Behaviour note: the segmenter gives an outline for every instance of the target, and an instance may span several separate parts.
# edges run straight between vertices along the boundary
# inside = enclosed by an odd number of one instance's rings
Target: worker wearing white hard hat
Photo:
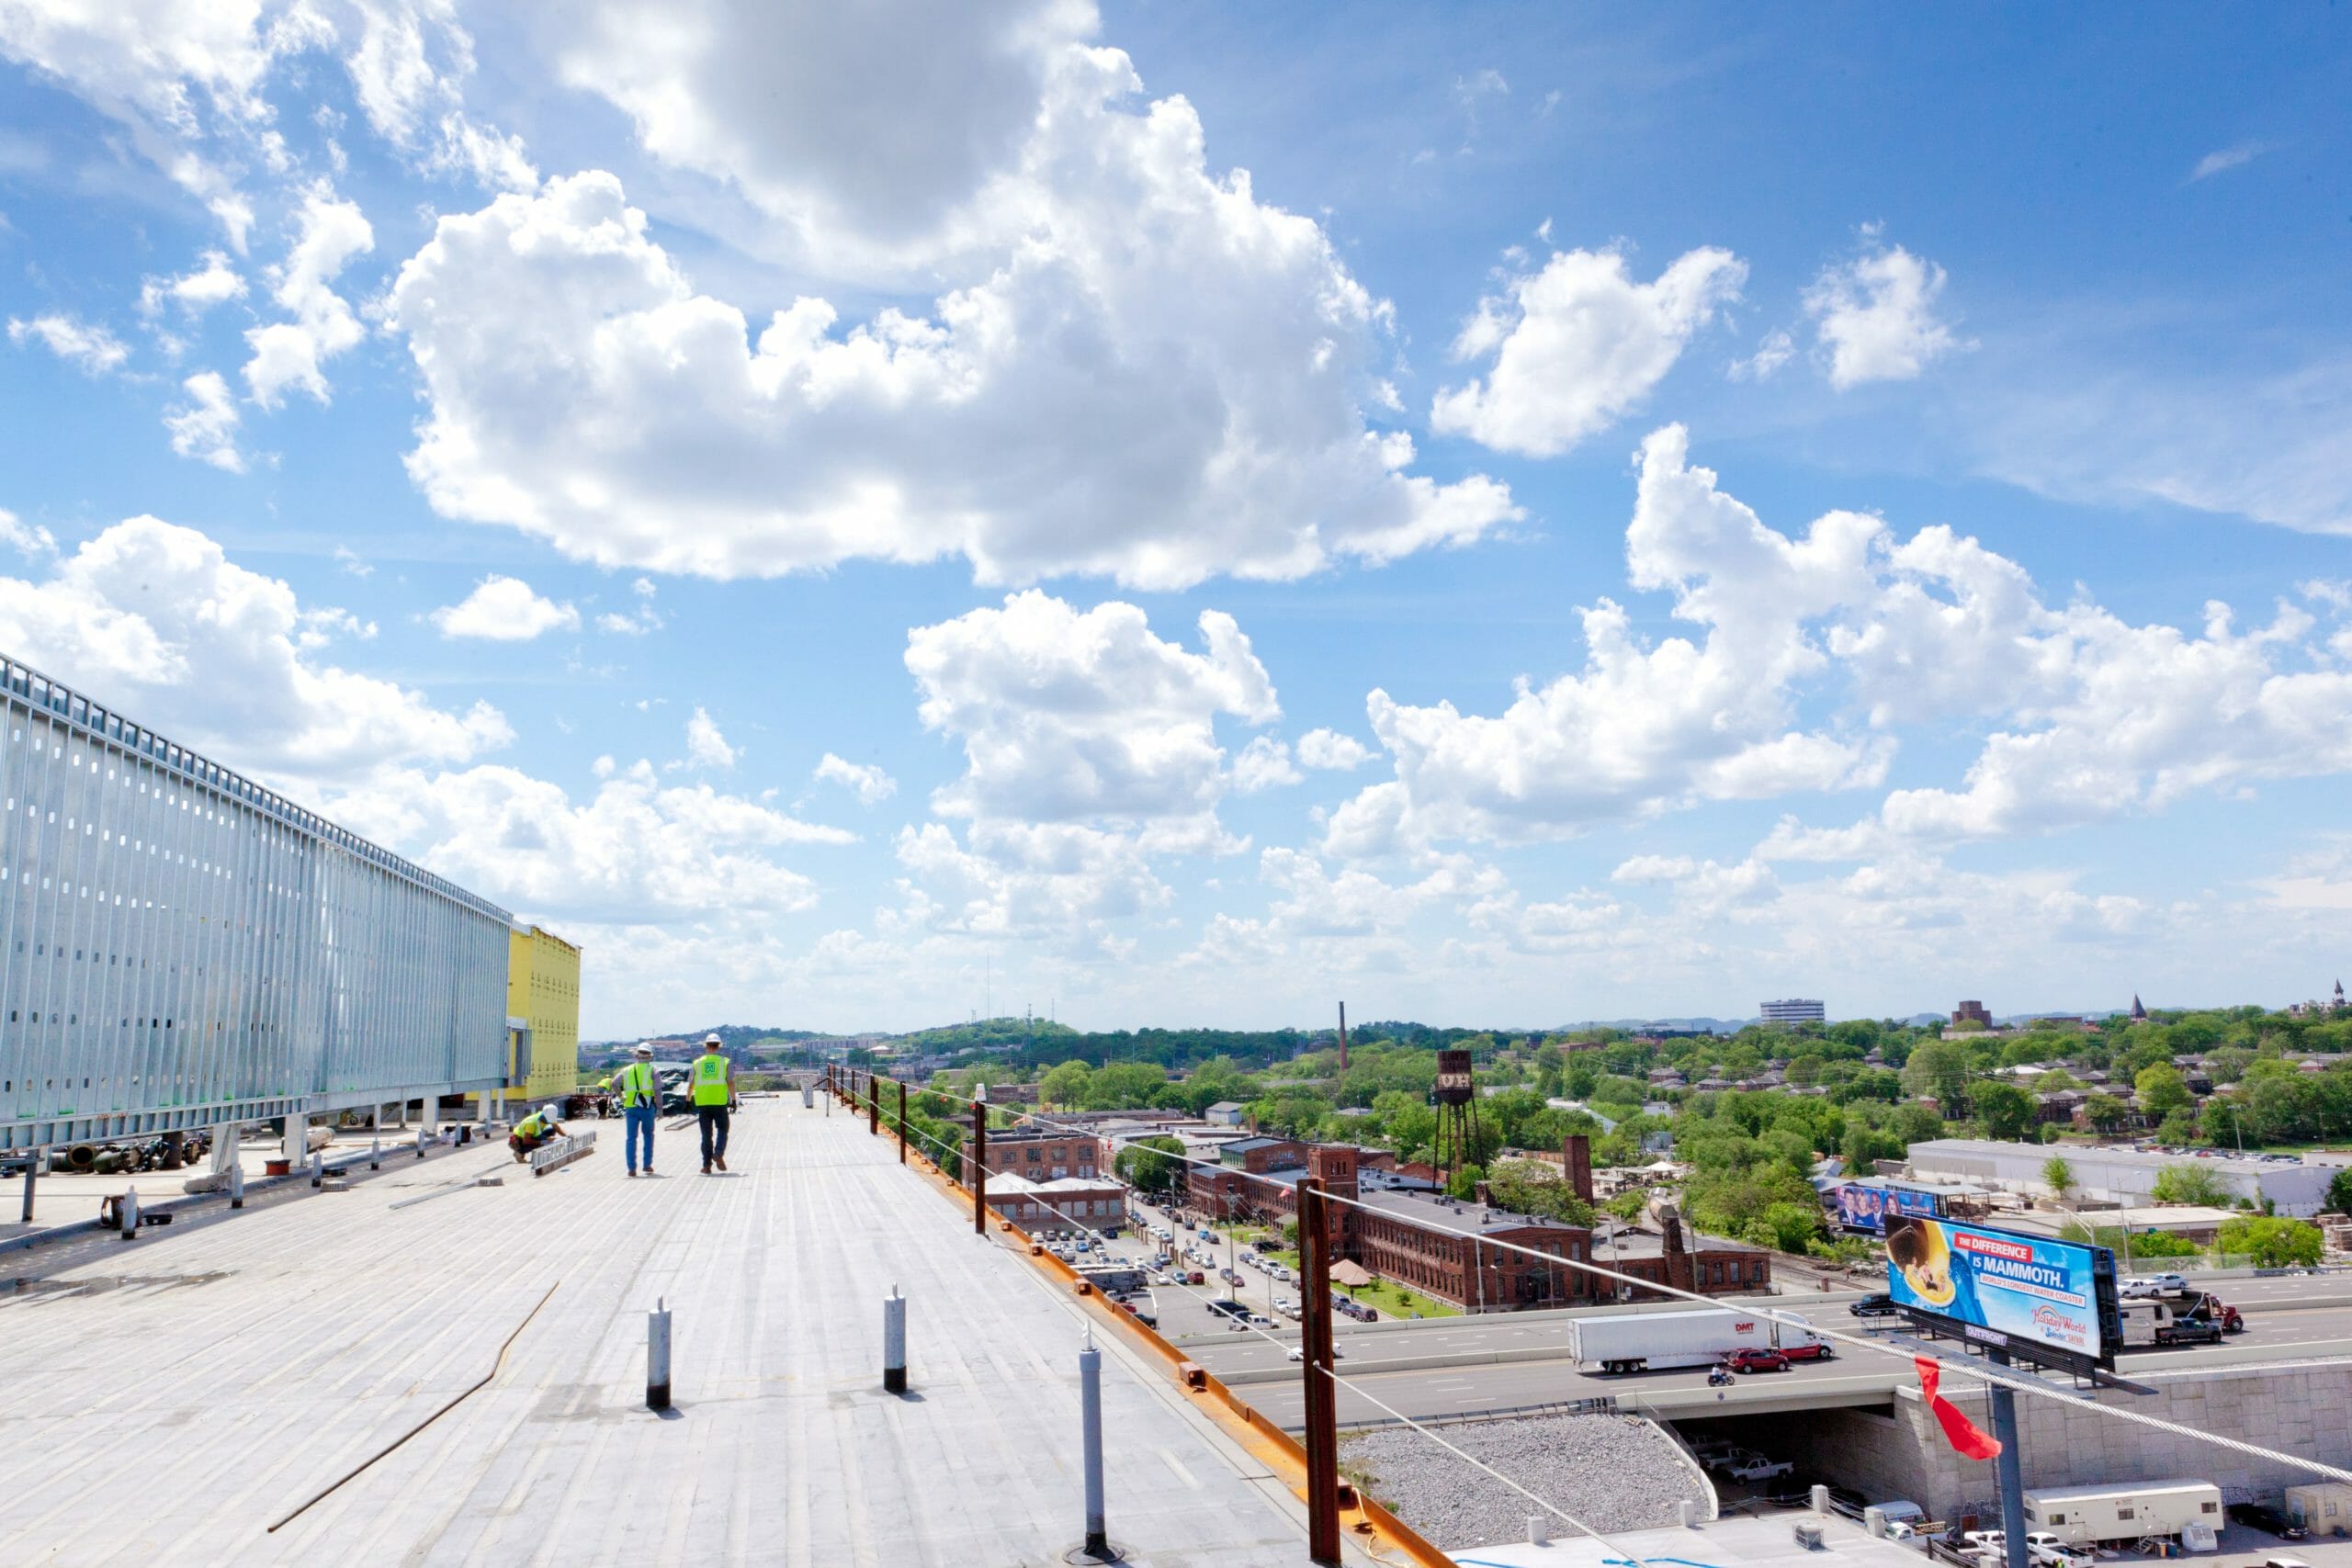
[[[526,1159],[530,1153],[554,1138],[562,1135],[557,1105],[550,1103],[527,1116],[514,1127],[508,1139],[510,1150],[518,1163]]]
[[[642,1138],[644,1175],[653,1176],[653,1135],[660,1098],[659,1082],[652,1064],[653,1055],[650,1045],[640,1043],[633,1051],[634,1059],[615,1076],[614,1084],[625,1121],[624,1136],[628,1177],[633,1179],[639,1174],[639,1142]]]
[[[727,1169],[725,1156],[730,1121],[730,1111],[736,1100],[732,1062],[724,1054],[722,1039],[715,1031],[705,1037],[702,1055],[695,1060],[689,1076],[690,1094],[698,1119],[705,1176]]]

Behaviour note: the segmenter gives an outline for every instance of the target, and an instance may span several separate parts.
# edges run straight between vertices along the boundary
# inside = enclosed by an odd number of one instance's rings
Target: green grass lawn
[[[1408,1317],[1417,1312],[1423,1318],[1462,1315],[1462,1309],[1384,1279],[1349,1292],[1354,1299],[1379,1311],[1384,1316]]]
[[[1384,1279],[1349,1293],[1341,1287],[1341,1292],[1382,1313],[1384,1316],[1408,1317],[1417,1311],[1423,1318],[1462,1315],[1461,1310],[1442,1301]],[[1295,1272],[1301,1267],[1299,1256],[1295,1250],[1279,1250],[1267,1255]]]

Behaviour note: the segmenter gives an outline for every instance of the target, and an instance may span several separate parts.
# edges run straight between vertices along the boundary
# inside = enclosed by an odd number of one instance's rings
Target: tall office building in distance
[[[1778,1000],[1768,1000],[1760,1003],[1760,1021],[1767,1025],[1826,1021],[1826,1005],[1821,999],[1789,998]]]

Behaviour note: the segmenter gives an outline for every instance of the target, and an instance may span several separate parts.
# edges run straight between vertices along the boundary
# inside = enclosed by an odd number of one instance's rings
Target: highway
[[[1910,1379],[1910,1369],[1892,1358],[1844,1351],[1833,1361],[1737,1379],[1731,1389],[1710,1389],[1704,1368],[1608,1378],[1583,1371],[1560,1354],[1558,1324],[1510,1324],[1510,1319],[1443,1319],[1381,1333],[1381,1325],[1349,1325],[1337,1333],[1343,1378],[1364,1388],[1364,1395],[1340,1386],[1340,1421],[1367,1422],[1387,1416],[1371,1398],[1415,1418],[1608,1397],[1664,1416],[1695,1416],[1707,1404],[1724,1404],[1724,1416],[1748,1407],[1784,1411],[1812,1404],[1869,1404]],[[2279,1304],[2246,1311],[2246,1331],[2218,1345],[2188,1345],[2121,1356],[2116,1369],[2127,1378],[2162,1378],[2253,1363],[2352,1356],[2352,1304]],[[1213,1373],[1242,1385],[1242,1397],[1278,1425],[1302,1425],[1298,1370],[1282,1349],[1256,1336],[1204,1337],[1184,1348]],[[1859,1321],[1837,1306],[1808,1315],[1852,1330]],[[1893,1340],[1896,1332],[1880,1327],[1871,1337]]]
[[[1728,1391],[1707,1388],[1704,1369],[1616,1376],[1585,1372],[1566,1358],[1565,1312],[1553,1311],[1360,1324],[1334,1314],[1342,1378],[1363,1390],[1340,1389],[1340,1419],[1361,1424],[1387,1416],[1372,1399],[1414,1419],[1610,1397],[1660,1416],[1691,1415],[1707,1405],[1782,1410],[1815,1404],[1874,1403],[1912,1375],[1898,1359],[1849,1348],[1828,1362],[1740,1378]],[[2172,1347],[2121,1356],[2116,1370],[2127,1378],[2160,1380],[2227,1366],[2352,1356],[2352,1274],[2214,1280],[2207,1287],[2245,1314],[2248,1329],[2219,1345]],[[1160,1332],[1276,1423],[1295,1427],[1302,1420],[1299,1371],[1287,1355],[1299,1337],[1296,1324],[1272,1313],[1272,1299],[1300,1292],[1246,1267],[1233,1293],[1273,1320],[1264,1333],[1238,1330],[1205,1304],[1228,1290],[1212,1276],[1204,1287],[1149,1291]],[[1893,1320],[1859,1320],[1849,1312],[1849,1293],[1727,1299],[1724,1305],[1767,1305],[1842,1331],[1890,1341],[1905,1331]],[[1111,1245],[1114,1256],[1135,1257],[1139,1244],[1133,1239]]]

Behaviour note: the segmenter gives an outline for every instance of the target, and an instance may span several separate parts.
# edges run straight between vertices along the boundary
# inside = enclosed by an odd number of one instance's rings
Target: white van
[[[2051,1532],[2071,1547],[2112,1541],[2133,1542],[2149,1536],[2177,1536],[2195,1529],[2216,1532],[2223,1523],[2222,1496],[2217,1485],[2202,1481],[2177,1480],[2109,1486],[2097,1485],[2026,1491],[2023,1497],[2025,1517],[2030,1530]]]

